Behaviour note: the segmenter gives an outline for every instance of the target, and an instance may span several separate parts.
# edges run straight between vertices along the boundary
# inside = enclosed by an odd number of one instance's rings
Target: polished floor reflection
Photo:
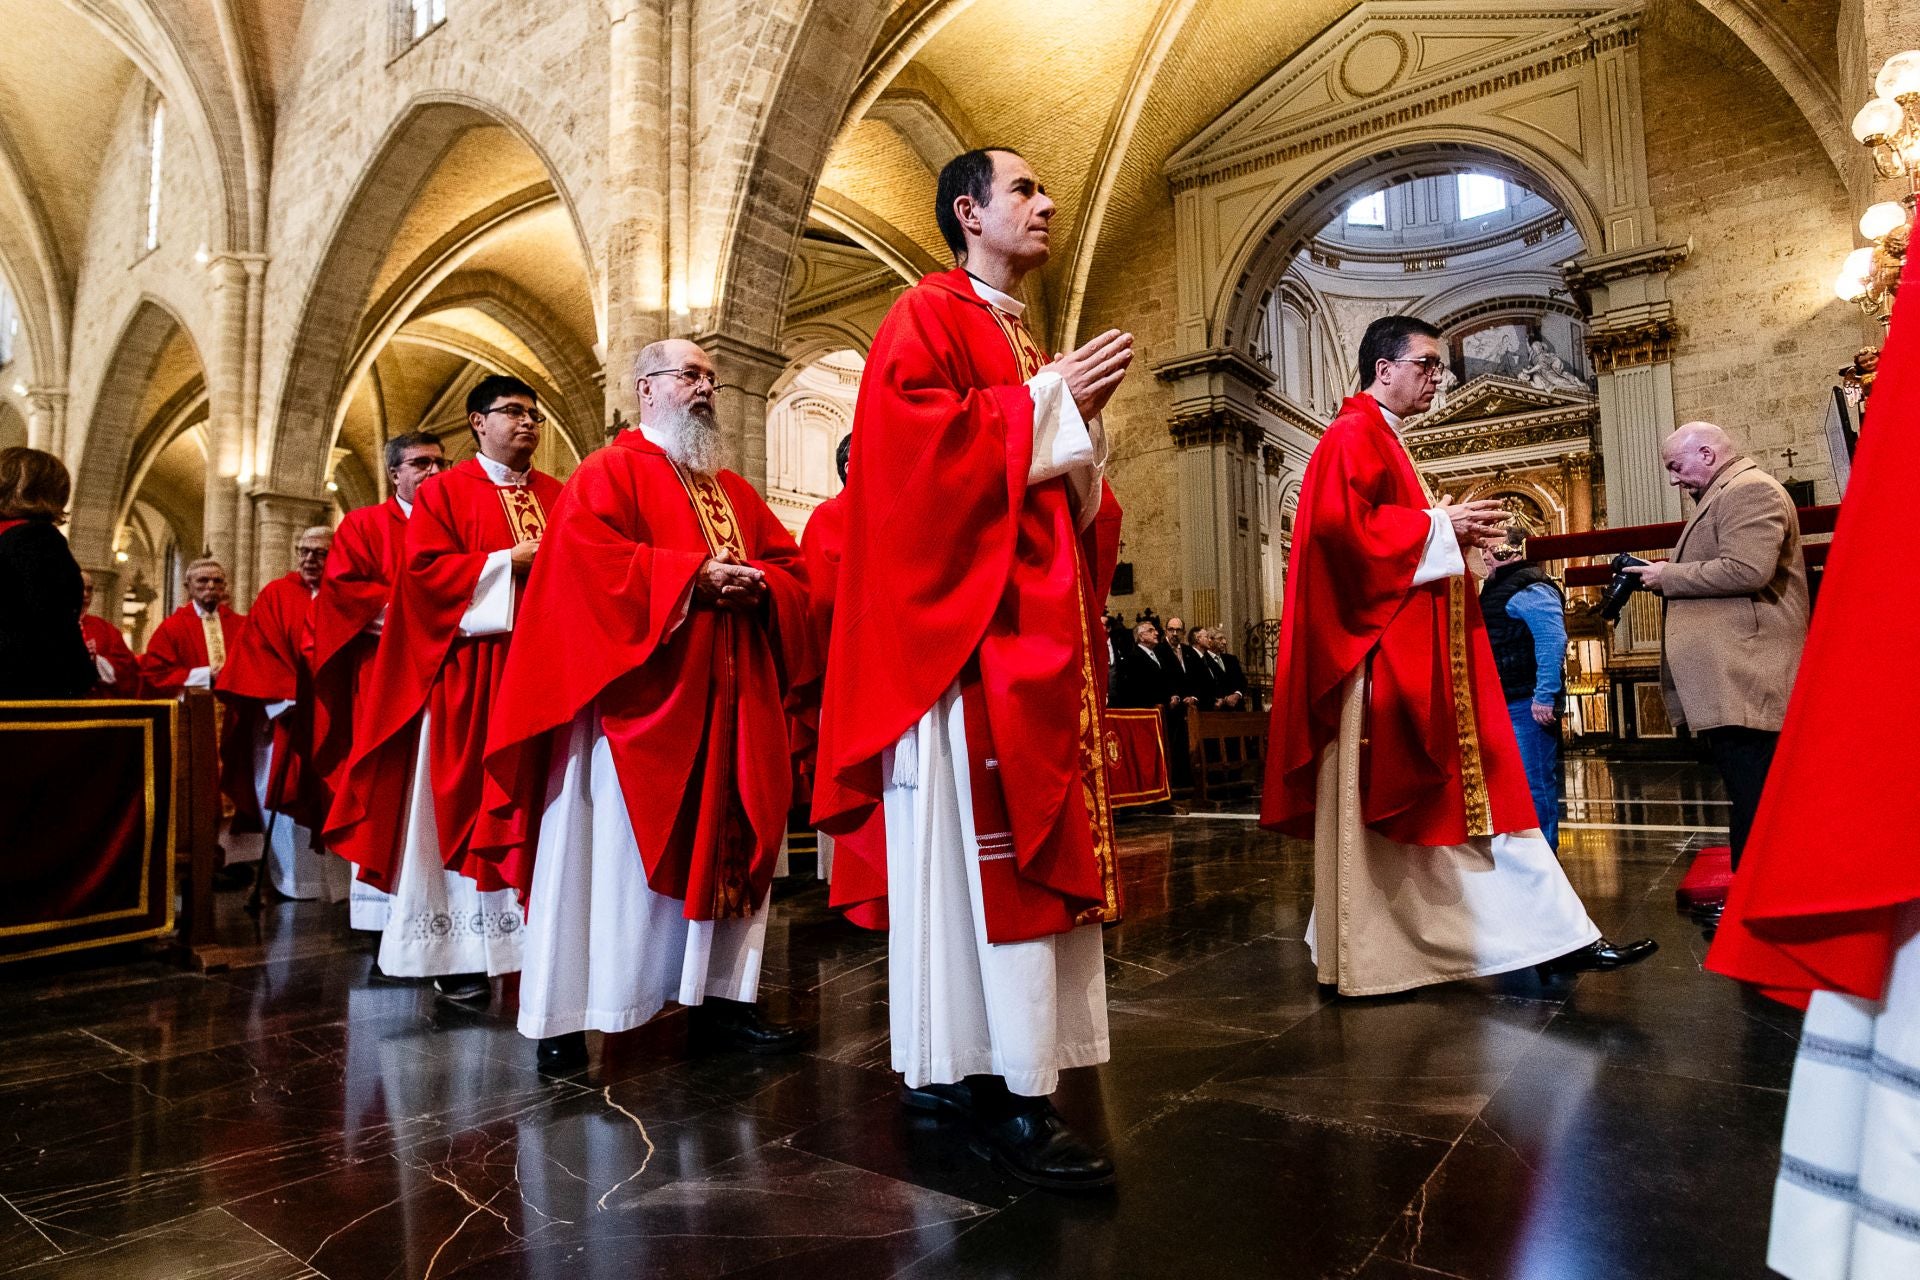
[[[1764,1276],[1765,1223],[1798,1017],[1699,969],[1705,941],[1673,908],[1673,886],[1726,813],[1716,786],[1688,762],[1572,760],[1562,858],[1599,925],[1614,937],[1658,936],[1663,951],[1632,971],[1544,982],[1530,973],[1383,999],[1330,1001],[1306,960],[1310,851],[1238,816],[1127,818],[1122,826],[1131,915],[1106,935],[1115,1060],[1068,1076],[1061,1106],[1114,1153],[1122,1183],[1113,1196],[1075,1200],[1028,1190],[971,1157],[961,1133],[902,1113],[887,1065],[884,942],[837,920],[818,885],[796,881],[778,888],[765,989],[773,1011],[819,1029],[812,1052],[786,1059],[688,1055],[682,1014],[595,1046],[590,1071],[562,1082],[542,1079],[512,1025],[512,982],[485,1014],[440,1009],[422,987],[369,985],[367,950],[345,934],[343,908],[282,903],[257,926],[223,897],[224,926],[258,963],[205,979],[142,963],[0,970],[0,1010],[11,1027],[0,1063],[0,1276],[97,1278],[490,1277],[1317,1277],[1595,1280]]]

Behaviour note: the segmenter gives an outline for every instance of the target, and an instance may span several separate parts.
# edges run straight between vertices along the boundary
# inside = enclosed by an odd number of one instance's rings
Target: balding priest
[[[472,857],[472,839],[481,815],[482,757],[491,711],[519,618],[518,600],[525,574],[531,568],[561,484],[531,465],[546,420],[531,386],[506,375],[481,378],[466,398],[468,423],[479,453],[421,485],[406,530],[404,563],[356,713],[353,751],[327,821],[325,844],[359,866],[362,877],[394,896],[376,963],[389,977],[432,977],[443,999],[484,1006],[491,998],[491,979],[521,968],[522,916],[517,899],[492,862]]]
[[[488,755],[490,805],[512,824],[502,871],[528,895],[526,962],[520,985],[519,1030],[539,1042],[537,1061],[552,1072],[586,1064],[585,1030],[616,1033],[644,1023],[672,1000],[690,1008],[693,1039],[764,1054],[797,1050],[800,1032],[762,1019],[756,1007],[774,867],[784,836],[792,781],[783,701],[790,681],[807,679],[812,645],[799,549],[756,491],[724,464],[712,400],[717,378],[708,355],[692,341],[664,340],[645,347],[634,366],[640,421],[582,462],[554,509],[494,711]]]
[[[351,750],[354,706],[367,692],[365,681],[377,649],[395,583],[402,573],[406,526],[420,485],[447,467],[438,437],[421,431],[389,438],[384,450],[391,495],[382,503],[349,511],[338,526],[313,609],[314,759],[331,793],[340,787]],[[356,871],[349,899],[349,925],[356,930],[381,932],[389,921],[390,895],[363,880]]]
[[[1429,495],[1400,434],[1405,419],[1428,409],[1446,363],[1437,329],[1411,316],[1387,316],[1368,325],[1359,348],[1359,393],[1348,398],[1315,449],[1303,478],[1285,592],[1262,824],[1315,843],[1315,904],[1307,941],[1321,980],[1349,996],[1376,995],[1538,965],[1552,972],[1615,968],[1644,958],[1657,948],[1651,939],[1616,948],[1593,925],[1540,830],[1465,556],[1504,538],[1507,514],[1491,500],[1458,503]]]
[[[907,1106],[969,1119],[981,1150],[1018,1179],[1068,1191],[1111,1184],[1113,1165],[1074,1134],[1049,1101],[1062,1069],[1097,1064],[1110,1057],[1100,925],[1119,911],[1112,828],[1102,756],[1106,653],[1100,621],[1118,542],[1118,509],[1104,481],[1105,439],[1097,417],[1131,362],[1132,337],[1113,330],[1050,362],[1025,325],[1020,283],[1047,261],[1053,204],[1026,160],[1007,148],[967,152],[942,168],[935,215],[959,266],[925,278],[893,304],[865,365],[856,412],[847,521],[822,714],[815,822],[836,837],[833,897],[857,922],[888,927],[893,1068],[905,1075]]]
[[[348,894],[345,866],[313,849],[314,831],[325,818],[328,793],[312,759],[312,698],[307,649],[311,611],[334,536],[329,526],[304,529],[294,545],[295,569],[263,587],[248,614],[248,622],[214,684],[222,701],[236,705],[245,734],[235,747],[248,758],[265,824],[267,887],[283,898],[340,900]]]
[[[148,697],[175,698],[192,688],[210,690],[245,629],[246,617],[227,606],[227,578],[223,564],[210,556],[190,562],[182,575],[189,599],[155,628],[140,659],[140,676]],[[221,888],[238,888],[250,883],[251,875],[244,865],[260,857],[259,842],[241,838],[264,831],[248,754],[224,748],[245,731],[237,710],[228,705],[216,722],[220,751],[219,789],[229,815],[222,833],[222,867],[214,882]]]

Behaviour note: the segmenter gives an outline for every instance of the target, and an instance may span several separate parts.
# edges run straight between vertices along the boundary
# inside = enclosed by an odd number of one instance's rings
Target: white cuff
[[[1463,554],[1446,512],[1439,508],[1432,508],[1426,512],[1431,524],[1429,535],[1413,577],[1411,586],[1418,587],[1449,577],[1463,575],[1466,570]]]
[[[515,612],[515,594],[510,549],[503,549],[488,554],[470,603],[459,624],[459,635],[469,637],[507,633],[513,629]]]
[[[94,663],[100,683],[111,684],[117,679],[116,672],[111,662],[103,656],[94,655]]]
[[[378,635],[383,632],[390,605],[383,605],[378,615],[363,628],[363,634]]]
[[[1033,449],[1028,478],[1029,485],[1064,475],[1080,528],[1086,528],[1098,512],[1101,481],[1110,450],[1100,419],[1084,420],[1058,372],[1044,369],[1027,383],[1033,402]]]
[[[183,687],[190,688],[211,688],[212,668],[209,666],[199,666],[191,669]]]
[[[269,720],[273,720],[290,709],[295,705],[295,700],[282,700],[268,704],[265,708],[265,715]]]

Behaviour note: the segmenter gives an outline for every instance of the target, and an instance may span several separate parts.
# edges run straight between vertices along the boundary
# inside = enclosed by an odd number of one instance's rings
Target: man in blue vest
[[[1563,687],[1563,668],[1567,639],[1564,599],[1558,586],[1538,565],[1524,561],[1525,530],[1510,527],[1506,540],[1487,553],[1495,568],[1481,589],[1481,607],[1542,834],[1557,852],[1559,789],[1559,717]]]

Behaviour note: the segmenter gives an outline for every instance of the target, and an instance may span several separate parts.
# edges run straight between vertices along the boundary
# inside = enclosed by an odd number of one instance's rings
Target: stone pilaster
[[[789,363],[782,354],[724,334],[703,334],[694,338],[714,362],[719,381],[715,395],[716,412],[735,470],[764,495],[767,489],[767,426],[768,393]]]
[[[232,590],[235,607],[245,609],[244,601],[250,602],[260,587],[294,568],[292,545],[303,530],[314,525],[327,524],[328,503],[315,498],[261,491],[250,494],[251,525],[256,531],[254,542],[258,550],[255,564],[251,568],[251,583],[245,595],[237,589]]]
[[[30,446],[54,453],[65,459],[66,449],[66,417],[68,396],[64,388],[49,386],[34,386],[27,389],[27,398],[31,411],[28,426]]]

